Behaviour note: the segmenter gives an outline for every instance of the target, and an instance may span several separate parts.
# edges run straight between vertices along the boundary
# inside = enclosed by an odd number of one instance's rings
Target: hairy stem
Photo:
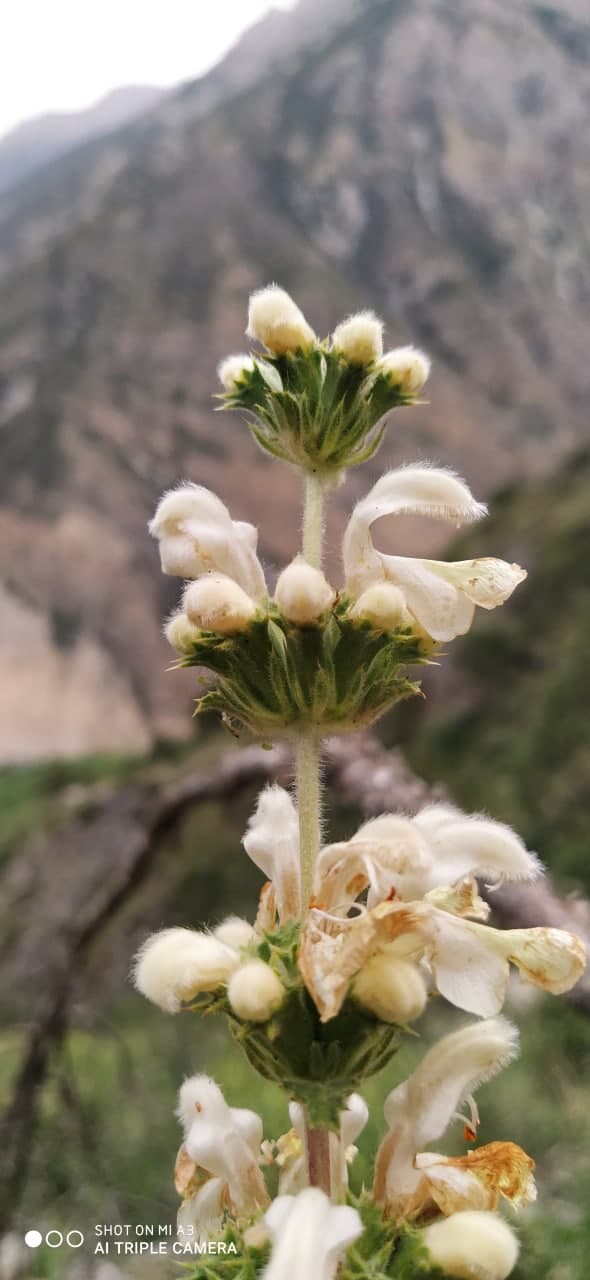
[[[302,905],[304,914],[311,895],[315,864],[320,848],[321,795],[320,762],[320,736],[316,726],[311,725],[301,728],[297,738],[296,757],[296,778],[299,825]]]
[[[303,520],[303,534],[302,553],[306,561],[315,568],[321,568],[322,556],[324,509],[324,484],[321,478],[314,473],[308,472],[305,476],[305,496]]]
[[[305,1136],[309,1181],[310,1185],[320,1188],[330,1197],[331,1191],[330,1131],[326,1126],[312,1127],[306,1115],[305,1128]]]

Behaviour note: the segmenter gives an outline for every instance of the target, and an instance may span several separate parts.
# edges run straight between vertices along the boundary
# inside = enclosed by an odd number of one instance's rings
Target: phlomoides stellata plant
[[[476,606],[491,610],[505,601],[526,574],[519,566],[488,558],[451,563],[386,554],[377,547],[372,526],[383,516],[414,514],[465,524],[486,513],[457,474],[419,462],[384,474],[352,512],[342,543],[343,584],[335,588],[321,571],[325,499],[351,467],[374,455],[384,434],[389,410],[415,402],[429,373],[428,359],[412,346],[383,353],[381,323],[371,312],[352,316],[321,342],[288,294],[273,286],[251,297],[248,330],[256,351],[226,359],[220,366],[223,408],[241,410],[259,447],[303,474],[305,495],[302,550],[280,574],[272,595],[257,553],[257,530],[231,516],[221,499],[200,484],[183,484],[163,496],[149,528],[159,543],[163,571],[186,580],[181,606],[165,627],[181,666],[206,668],[215,678],[197,705],[268,740],[283,735],[293,740],[296,765],[295,795],[276,785],[262,791],[244,837],[244,849],[266,878],[255,923],[231,917],[210,932],[171,927],[148,938],[135,961],[135,985],[166,1012],[224,1013],[236,1040],[261,1076],[283,1087],[289,1101],[290,1130],[276,1140],[263,1139],[261,1119],[254,1113],[229,1104],[210,1077],[194,1076],[182,1085],[178,1114],[184,1135],[176,1166],[180,1232],[203,1247],[218,1241],[215,1274],[285,1280],[436,1275],[504,1280],[519,1253],[516,1234],[497,1212],[502,1199],[517,1207],[534,1199],[533,1160],[507,1140],[477,1147],[476,1088],[509,1063],[517,1051],[517,1031],[501,1014],[511,964],[524,980],[555,994],[571,988],[585,967],[582,943],[569,933],[549,928],[499,931],[489,925],[477,881],[534,880],[541,865],[508,827],[439,803],[413,817],[390,812],[366,823],[345,842],[321,843],[321,739],[371,724],[397,701],[417,691],[407,672],[471,626]],[[355,1199],[348,1190],[348,1165],[368,1113],[358,1089],[376,1071],[391,1070],[396,1049],[435,991],[476,1019],[441,1039],[403,1083],[392,1079],[372,1186]],[[446,1129],[463,1113],[468,1150],[456,1158],[437,1150]],[[265,1171],[274,1164],[279,1193],[271,1204]],[[212,1273],[197,1259],[195,1277]]]

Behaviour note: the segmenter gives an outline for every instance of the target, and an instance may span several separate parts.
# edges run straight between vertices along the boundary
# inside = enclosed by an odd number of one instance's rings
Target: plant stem
[[[305,1128],[305,1138],[309,1179],[310,1185],[320,1188],[330,1197],[331,1190],[330,1130],[325,1126],[315,1127],[310,1126],[306,1113]]]
[[[312,891],[315,865],[320,849],[321,835],[321,776],[320,772],[321,732],[318,726],[309,723],[301,726],[297,735],[296,754],[296,782],[299,824],[302,916],[306,914]],[[314,568],[321,568],[324,524],[324,483],[315,473],[306,473],[302,549],[305,560]],[[306,1112],[305,1127],[305,1146],[310,1186],[320,1187],[330,1197],[331,1191],[330,1133],[327,1127],[311,1127]]]
[[[311,895],[315,864],[320,847],[321,793],[320,768],[320,735],[316,726],[310,725],[301,728],[297,736],[296,757],[296,782],[299,825],[302,907],[304,915]]]
[[[305,477],[305,496],[303,520],[303,537],[302,550],[303,556],[307,562],[315,568],[321,568],[322,556],[324,509],[324,484],[322,480],[316,473],[306,472]]]

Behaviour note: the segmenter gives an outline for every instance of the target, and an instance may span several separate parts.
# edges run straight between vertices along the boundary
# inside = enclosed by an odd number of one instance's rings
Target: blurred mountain
[[[501,0],[375,0],[317,3],[305,0],[293,13],[272,14],[245,37],[218,68],[107,138],[95,139],[39,172],[0,199],[0,459],[0,569],[3,608],[0,754],[6,759],[147,747],[154,737],[186,733],[193,681],[165,672],[169,654],[159,635],[159,618],[177,600],[178,584],[162,578],[144,527],[160,491],[181,476],[203,481],[223,494],[237,517],[262,521],[264,555],[271,565],[297,549],[298,479],[256,452],[245,427],[232,415],[212,416],[216,363],[226,352],[243,347],[247,292],[274,278],[293,291],[321,333],[349,310],[373,304],[386,316],[389,341],[425,344],[436,361],[428,406],[396,413],[378,462],[351,477],[336,499],[330,542],[334,568],[344,511],[383,466],[421,456],[455,464],[482,495],[519,476],[552,472],[560,458],[588,438],[590,371],[584,337],[590,288],[590,250],[586,214],[590,176],[590,144],[585,124],[590,93],[590,23],[584,0],[507,7]]]
[[[50,163],[71,149],[92,138],[115,130],[150,108],[163,97],[164,90],[149,86],[129,86],[113,90],[89,107],[80,111],[48,113],[25,121],[0,138],[0,195],[44,165]]]

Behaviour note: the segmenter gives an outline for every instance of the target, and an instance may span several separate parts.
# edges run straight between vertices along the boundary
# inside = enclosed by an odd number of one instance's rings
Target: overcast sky
[[[0,136],[24,119],[51,110],[75,110],[88,105],[111,89],[126,84],[148,84],[169,86],[199,74],[216,62],[244,30],[270,8],[291,8],[295,0],[103,0],[91,5],[78,0],[6,0],[2,13],[1,34],[3,55],[0,79]]]

